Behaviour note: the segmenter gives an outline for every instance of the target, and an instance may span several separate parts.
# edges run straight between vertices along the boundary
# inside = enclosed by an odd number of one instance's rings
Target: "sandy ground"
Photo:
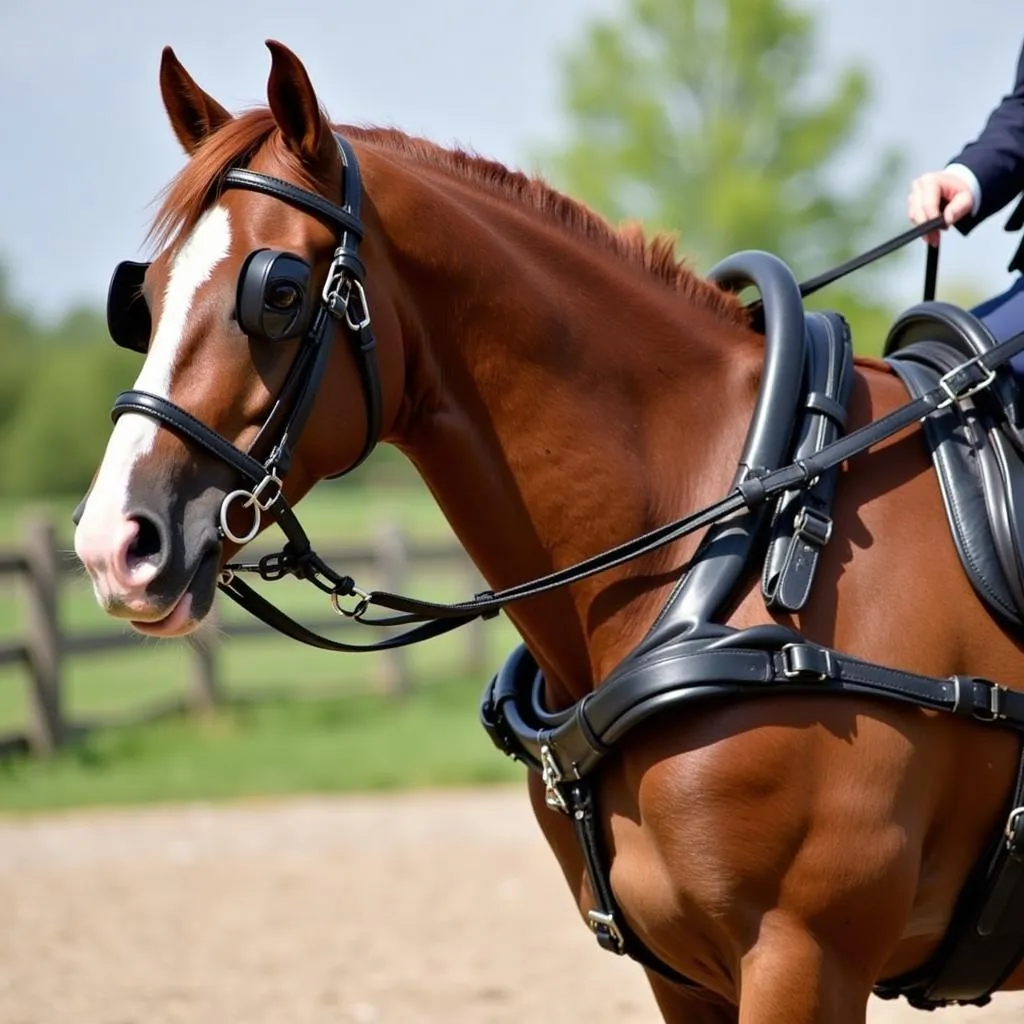
[[[568,893],[531,817],[519,788],[248,804],[225,807],[194,806],[0,820],[0,1023],[5,1024],[178,1024],[323,1024],[327,1022],[493,1024],[524,1021],[636,1024],[659,1021],[639,968],[598,950],[572,908]],[[1009,996],[984,1009],[919,1014],[900,1004],[873,1004],[870,1024],[1023,1021],[1024,997]]]

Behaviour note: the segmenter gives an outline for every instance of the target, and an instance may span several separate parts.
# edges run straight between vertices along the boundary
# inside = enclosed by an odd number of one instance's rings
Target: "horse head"
[[[394,318],[372,272],[373,242],[363,243],[361,178],[353,147],[332,132],[302,63],[286,47],[272,41],[266,106],[234,117],[197,85],[168,47],[163,54],[159,84],[171,125],[190,160],[171,185],[153,228],[161,252],[149,263],[120,263],[108,295],[108,327],[115,342],[145,355],[136,385],[114,405],[115,426],[76,528],[75,547],[104,609],[146,633],[163,636],[189,633],[209,612],[223,561],[263,528],[283,490],[287,501],[296,501],[316,480],[345,472],[367,456],[396,407],[394,396],[385,411],[380,364],[402,359]],[[379,320],[370,328],[370,295]],[[337,335],[347,336],[353,344],[333,344]]]

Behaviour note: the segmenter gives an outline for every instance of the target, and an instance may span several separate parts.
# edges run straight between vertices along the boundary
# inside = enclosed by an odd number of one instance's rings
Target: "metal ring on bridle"
[[[245,545],[255,538],[260,529],[262,512],[260,503],[253,500],[252,492],[242,489],[231,492],[224,498],[220,507],[219,518],[221,531],[226,538],[239,545]],[[239,498],[244,499],[243,508],[252,508],[253,522],[251,529],[244,535],[235,534],[230,527],[227,520],[228,512],[232,503]]]

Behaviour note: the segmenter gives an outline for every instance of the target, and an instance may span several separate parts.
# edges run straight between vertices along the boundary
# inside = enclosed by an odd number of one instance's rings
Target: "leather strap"
[[[668,707],[714,698],[808,692],[870,696],[947,712],[978,721],[995,722],[1024,732],[1024,695],[988,680],[970,676],[930,677],[877,665],[803,640],[798,634],[782,627],[769,626],[684,641],[626,661],[603,683],[574,706],[554,715],[543,710],[543,679],[525,646],[517,648],[487,688],[481,712],[485,727],[502,750],[512,745],[523,762],[540,770],[545,759],[564,778],[582,778],[594,771],[609,751],[634,727]]]
[[[271,196],[314,215],[330,224],[352,234],[358,239],[363,238],[363,227],[358,218],[358,214],[349,209],[337,205],[317,194],[301,188],[281,179],[242,168],[230,168],[223,177],[223,187],[254,191]]]
[[[568,788],[567,803],[575,835],[584,857],[585,867],[596,906],[588,912],[587,923],[602,948],[615,954],[629,956],[646,968],[677,984],[690,988],[700,987],[696,982],[677,971],[648,949],[635,933],[620,911],[610,885],[610,862],[597,814],[592,787],[583,783],[578,783]]]
[[[945,377],[945,383],[821,449],[816,454],[761,476],[751,476],[739,483],[728,495],[714,503],[578,563],[536,579],[460,603],[448,604],[422,601],[383,591],[372,591],[366,604],[430,618],[497,612],[511,602],[533,597],[592,576],[651,552],[745,508],[753,508],[790,489],[802,489],[819,476],[985,384],[993,370],[1024,349],[1024,332],[965,362]]]
[[[572,707],[553,714],[543,710],[543,677],[525,646],[517,647],[485,691],[480,710],[482,724],[499,750],[543,775],[549,806],[569,815],[582,850],[595,901],[589,922],[602,947],[631,957],[676,982],[679,975],[653,955],[630,929],[619,912],[609,882],[610,867],[593,807],[591,780],[606,756],[635,728],[655,714],[689,703],[745,696],[803,693],[861,694],[943,711],[1024,733],[1024,694],[975,676],[928,677],[867,662],[806,641],[788,629],[772,625],[696,637],[628,659],[603,684]],[[989,993],[1006,979],[1024,952],[1024,765],[1022,761],[1004,832],[961,898],[948,939],[926,967],[878,985],[878,995],[906,995],[912,1004],[927,1009],[953,1001],[986,1002]]]
[[[805,298],[830,284],[892,253],[932,231],[942,230],[946,226],[944,217],[940,215],[908,230],[827,271],[808,279],[800,284],[800,295]],[[934,285],[932,289],[933,294],[929,295],[926,279],[925,300],[934,298]]]

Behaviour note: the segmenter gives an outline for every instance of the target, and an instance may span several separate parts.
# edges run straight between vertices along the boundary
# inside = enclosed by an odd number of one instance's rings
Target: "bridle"
[[[276,560],[272,576],[294,574],[311,579],[328,594],[352,594],[351,579],[337,575],[314,554],[308,538],[283,495],[283,482],[291,463],[293,447],[309,417],[327,365],[334,325],[341,326],[348,338],[362,384],[367,427],[363,446],[356,460],[335,477],[351,472],[369,456],[379,440],[382,416],[382,388],[370,313],[364,287],[365,268],[357,250],[365,232],[360,218],[362,186],[358,162],[350,143],[335,133],[342,164],[342,206],[286,181],[243,168],[231,168],[224,176],[223,189],[237,188],[266,194],[310,214],[338,229],[340,235],[320,298],[285,381],[271,409],[246,452],[165,397],[134,388],[117,395],[111,414],[114,421],[127,412],[151,417],[230,466],[247,481],[250,487],[233,490],[223,500],[218,514],[220,535],[242,546],[257,536],[263,514],[272,513],[288,541]],[[236,502],[252,514],[252,524],[245,534],[236,534],[228,523],[230,510]],[[220,586],[230,593],[233,574],[247,567],[234,566],[222,573]],[[145,264],[132,264],[135,274],[145,270]],[[240,303],[245,285],[244,277],[239,289]],[[263,460],[256,453],[270,448]],[[117,276],[110,292],[113,300]]]
[[[223,187],[244,189],[275,197],[338,228],[341,234],[320,298],[281,391],[248,450],[243,451],[167,398],[140,390],[123,391],[114,402],[113,420],[128,412],[149,416],[229,465],[251,486],[231,491],[222,501],[219,514],[220,535],[242,546],[257,535],[263,514],[271,513],[287,539],[281,551],[262,556],[256,563],[229,563],[220,574],[218,588],[253,616],[290,638],[324,650],[348,652],[386,650],[428,640],[479,618],[493,618],[507,605],[572,584],[635,559],[789,491],[805,489],[824,472],[937,411],[991,385],[996,368],[1024,349],[1024,332],[951,370],[935,389],[821,449],[815,456],[760,475],[740,475],[725,498],[573,565],[497,592],[487,591],[453,604],[430,602],[386,592],[361,590],[350,576],[336,572],[319,557],[282,492],[295,444],[309,416],[329,358],[332,323],[340,325],[347,335],[363,387],[367,430],[360,456],[337,477],[359,466],[375,447],[381,430],[382,390],[370,314],[364,288],[365,268],[357,252],[364,231],[360,220],[361,180],[356,156],[349,142],[335,133],[343,167],[343,206],[280,179],[236,167],[224,175]],[[351,644],[319,635],[289,617],[241,579],[239,574],[255,574],[268,583],[290,576],[309,581],[328,596],[334,611],[367,626],[411,628],[372,644]],[[796,287],[801,298],[945,225],[941,216],[909,230]],[[227,520],[234,503],[252,512],[253,524],[245,534],[235,534]],[[938,263],[930,250],[926,276],[925,298],[933,296]],[[132,301],[115,273],[108,304]],[[367,620],[372,605],[398,614]],[[139,282],[146,265],[126,263],[130,274]],[[749,305],[755,319],[763,314],[761,299]],[[353,608],[342,606],[341,598],[356,597]],[[261,461],[257,453],[269,445],[269,453]]]

